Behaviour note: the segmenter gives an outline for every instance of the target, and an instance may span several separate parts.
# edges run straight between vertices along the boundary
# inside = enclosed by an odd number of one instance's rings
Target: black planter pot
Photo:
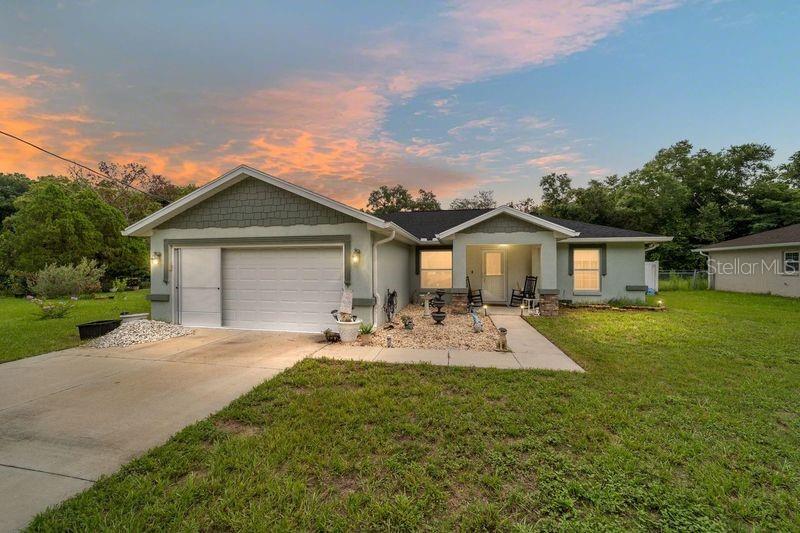
[[[87,340],[101,336],[115,329],[120,326],[122,320],[100,320],[77,325],[79,336],[81,340]]]

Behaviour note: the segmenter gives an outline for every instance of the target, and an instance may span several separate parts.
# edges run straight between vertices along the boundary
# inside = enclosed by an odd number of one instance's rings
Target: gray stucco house
[[[709,287],[718,290],[737,292],[772,294],[790,297],[800,297],[800,224],[791,225],[705,246],[695,250],[708,257]]]
[[[468,275],[473,288],[481,288],[485,302],[506,304],[513,288],[519,288],[527,274],[538,276],[537,292],[541,298],[593,302],[619,298],[642,300],[645,294],[644,265],[646,249],[672,239],[668,237],[529,214],[506,206],[493,209],[402,212],[381,219],[254,169],[242,165],[127,228],[123,234],[150,238],[153,318],[187,325],[309,332],[317,332],[332,325],[330,310],[337,308],[345,286],[353,291],[354,312],[367,322],[381,323],[383,302],[388,290],[397,290],[400,308],[420,293],[441,288],[452,294],[464,294]]]

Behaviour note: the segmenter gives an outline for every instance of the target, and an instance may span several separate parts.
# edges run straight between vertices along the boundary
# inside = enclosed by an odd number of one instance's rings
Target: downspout
[[[381,299],[381,295],[377,294],[378,282],[378,246],[389,242],[395,239],[396,235],[396,231],[392,230],[391,234],[386,238],[376,242],[373,244],[372,257],[372,287],[373,297],[375,300],[375,305],[373,306],[372,321],[373,325],[377,325],[378,311],[380,307]]]

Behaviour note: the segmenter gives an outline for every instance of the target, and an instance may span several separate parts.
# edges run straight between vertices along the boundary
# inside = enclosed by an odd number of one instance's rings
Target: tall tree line
[[[651,258],[660,260],[665,268],[678,269],[700,267],[703,263],[702,257],[690,251],[694,247],[800,222],[800,151],[795,153],[786,164],[773,165],[774,149],[764,144],[746,144],[734,146],[715,152],[704,149],[695,150],[689,141],[681,141],[658,153],[640,168],[622,176],[613,175],[601,180],[592,180],[584,187],[574,187],[566,174],[551,174],[541,178],[542,200],[540,206],[523,200],[528,211],[569,219],[673,236],[673,242],[663,244],[651,252]]]

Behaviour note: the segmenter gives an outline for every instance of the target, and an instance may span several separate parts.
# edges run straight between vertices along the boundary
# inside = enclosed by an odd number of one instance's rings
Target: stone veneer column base
[[[453,312],[459,314],[467,314],[467,293],[453,293],[451,299],[451,304],[453,307]]]
[[[557,290],[549,291],[542,290],[540,293],[539,308],[540,315],[548,317],[558,316],[559,312],[559,305],[558,292]]]

